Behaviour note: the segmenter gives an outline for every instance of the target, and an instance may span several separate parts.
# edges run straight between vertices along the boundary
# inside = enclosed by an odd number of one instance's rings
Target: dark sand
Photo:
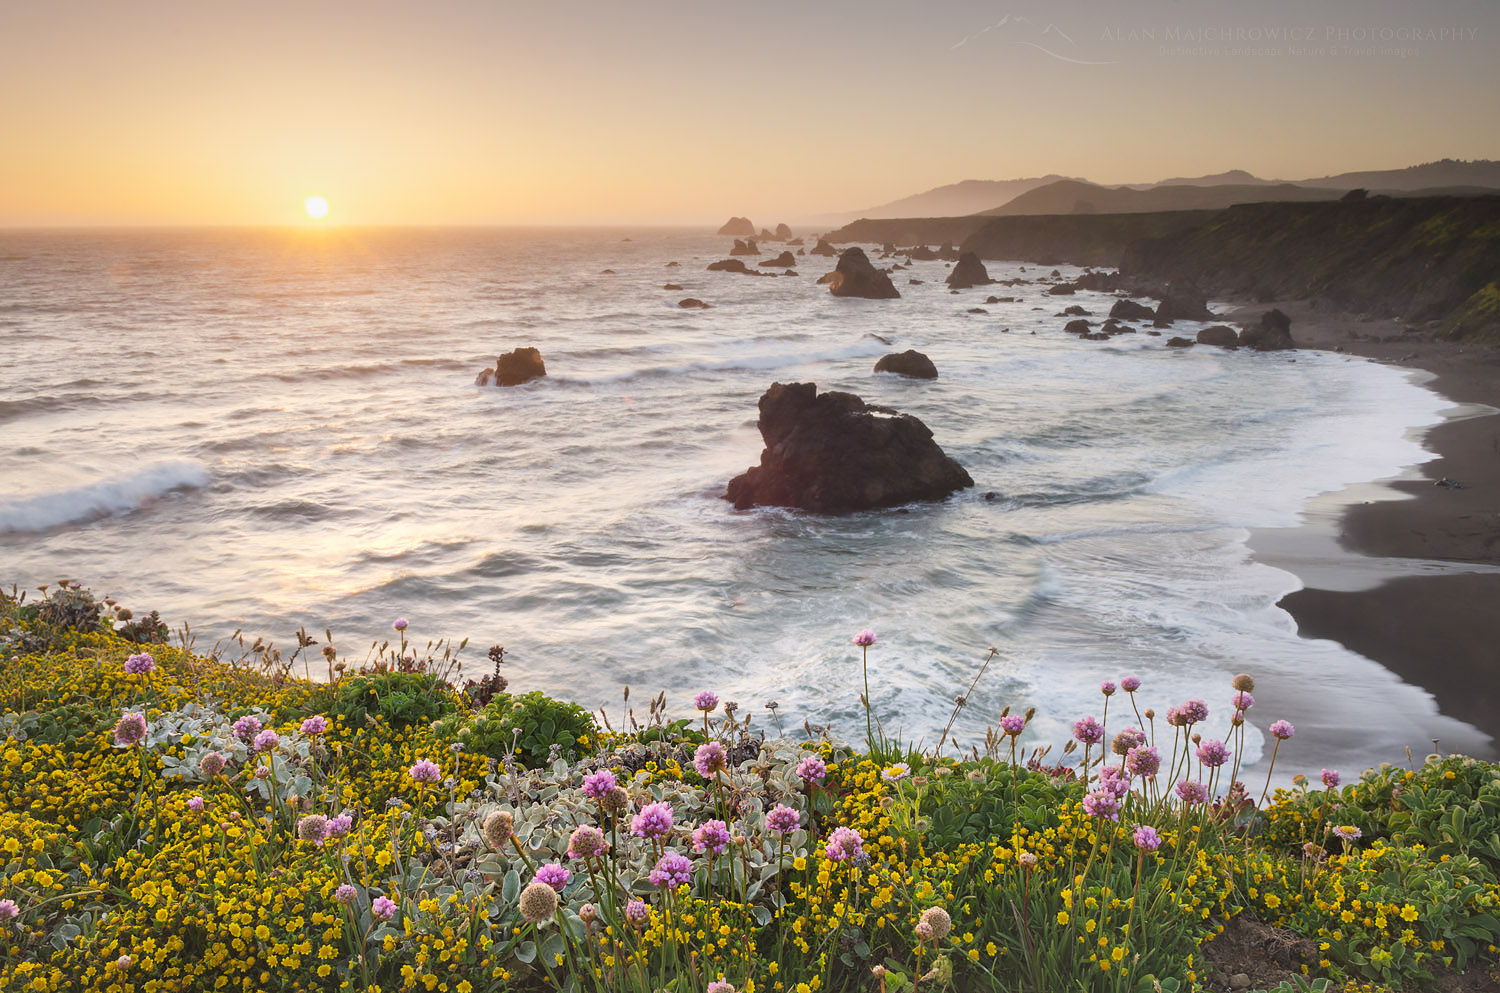
[[[1432,693],[1441,711],[1500,739],[1500,573],[1451,573],[1395,578],[1356,592],[1308,588],[1286,596],[1280,604],[1295,618],[1302,636],[1335,640]],[[1489,415],[1446,421],[1427,432],[1423,445],[1440,456],[1420,467],[1421,479],[1397,480],[1388,485],[1412,498],[1358,503],[1344,508],[1338,541],[1345,550],[1362,555],[1500,566],[1500,417]],[[1299,300],[1245,306],[1228,316],[1246,322],[1275,306],[1292,317],[1292,334],[1300,347],[1336,350],[1432,373],[1428,386],[1459,404],[1484,404],[1500,409],[1500,348],[1431,340],[1394,322],[1320,311]],[[1444,478],[1462,483],[1459,489],[1435,484]]]

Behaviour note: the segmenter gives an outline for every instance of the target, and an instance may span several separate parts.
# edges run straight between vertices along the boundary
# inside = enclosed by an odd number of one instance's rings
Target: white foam
[[[211,475],[206,465],[190,460],[174,460],[155,464],[131,473],[62,489],[8,498],[0,498],[0,532],[39,532],[69,524],[140,509],[174,490],[197,488],[206,485]]]

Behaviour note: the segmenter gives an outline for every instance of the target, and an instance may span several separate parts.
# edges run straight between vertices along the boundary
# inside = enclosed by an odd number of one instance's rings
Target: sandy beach
[[[1353,555],[1421,561],[1405,574],[1370,583],[1366,561],[1324,559],[1310,572],[1260,548],[1259,556],[1295,571],[1308,585],[1280,601],[1306,637],[1336,640],[1431,692],[1444,713],[1466,721],[1500,740],[1500,684],[1495,678],[1500,655],[1500,573],[1488,570],[1500,565],[1500,419],[1477,406],[1428,430],[1422,443],[1438,456],[1399,479],[1381,482],[1407,498],[1362,500],[1344,505],[1336,526],[1337,545]],[[1457,404],[1500,408],[1500,348],[1431,340],[1397,322],[1318,310],[1303,300],[1243,306],[1227,315],[1233,320],[1249,320],[1274,306],[1289,314],[1298,347],[1338,351],[1423,371],[1432,377],[1426,384]],[[1332,582],[1329,570],[1347,573]],[[1484,571],[1464,572],[1467,565]]]

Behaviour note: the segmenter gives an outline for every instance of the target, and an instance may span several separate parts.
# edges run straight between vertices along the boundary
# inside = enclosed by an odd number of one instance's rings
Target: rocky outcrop
[[[836,248],[820,237],[815,246],[809,254],[831,257],[837,256],[839,254]]]
[[[524,347],[499,355],[495,369],[483,369],[476,379],[476,385],[515,386],[546,375],[546,370],[540,351],[533,347]]]
[[[760,462],[730,482],[725,496],[740,510],[759,505],[788,507],[821,513],[839,513],[894,506],[918,500],[937,500],[974,484],[968,473],[936,444],[929,429],[915,417],[868,405],[856,395],[840,392],[818,393],[813,383],[775,384],[760,398],[758,427],[765,443]]]
[[[731,217],[716,233],[720,235],[733,236],[755,236],[755,228],[747,218],[741,217]]]
[[[888,299],[899,298],[900,294],[893,286],[888,275],[874,267],[860,247],[851,247],[842,253],[835,271],[822,277],[819,282],[828,284],[832,294],[841,297],[859,297],[871,299]]]
[[[949,287],[955,289],[964,289],[993,282],[977,255],[972,252],[964,252],[959,257],[957,263],[949,274],[946,281]]]
[[[1077,291],[1073,285],[1064,283],[1052,286],[1046,291],[1050,295],[1072,295]]]
[[[1086,334],[1092,330],[1092,324],[1088,320],[1080,318],[1067,322],[1063,330],[1072,333]]]
[[[1290,332],[1291,319],[1277,308],[1264,313],[1257,325],[1243,327],[1239,335],[1239,345],[1259,351],[1266,351],[1292,349],[1296,347]]]
[[[790,268],[796,265],[795,258],[791,252],[787,251],[783,251],[780,255],[773,259],[760,261],[758,264],[763,267],[773,267]]]
[[[679,308],[688,309],[707,309],[711,306],[696,298],[686,298],[678,302]]]
[[[1109,317],[1123,320],[1154,320],[1156,315],[1153,309],[1133,300],[1125,299],[1119,299],[1112,307],[1109,313]]]
[[[874,372],[886,372],[919,379],[938,379],[938,372],[928,356],[915,350],[908,350],[904,352],[888,354],[879,359],[874,367]]]
[[[762,254],[759,249],[755,240],[751,239],[747,241],[736,239],[730,253],[732,255],[757,255]]]
[[[1237,348],[1239,341],[1238,336],[1232,328],[1222,325],[1217,325],[1199,330],[1195,340],[1199,344],[1211,345],[1231,349]]]
[[[1195,344],[1194,340],[1178,336],[1173,336],[1166,343],[1166,347],[1181,348],[1191,347]]]
[[[1064,309],[1059,316],[1082,317],[1092,316],[1091,312],[1079,305],[1073,305]]]
[[[1194,285],[1180,281],[1173,281],[1164,288],[1160,303],[1155,311],[1155,322],[1157,326],[1164,326],[1176,320],[1204,321],[1213,319],[1214,315],[1207,308],[1205,295]]]

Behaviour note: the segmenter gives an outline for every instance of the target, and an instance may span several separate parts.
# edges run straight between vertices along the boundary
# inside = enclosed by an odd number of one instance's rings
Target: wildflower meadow
[[[1219,700],[1150,705],[1171,692],[1122,673],[1102,683],[1096,715],[1073,715],[1069,742],[1032,741],[1025,701],[1016,701],[977,748],[916,748],[887,738],[869,703],[883,645],[872,630],[841,633],[862,676],[866,734],[857,745],[746,711],[707,688],[680,704],[659,696],[610,714],[510,688],[498,645],[484,678],[458,681],[457,644],[416,642],[405,618],[360,661],[303,630],[290,654],[261,643],[197,654],[192,637],[65,582],[0,597],[0,989],[8,991],[599,991],[695,993],[1173,991],[1250,987],[1252,967],[1274,961],[1281,974],[1254,982],[1262,990],[1491,990],[1500,935],[1500,767],[1460,756],[1427,756],[1349,776],[1322,769],[1273,790],[1272,770],[1296,766],[1296,728],[1257,711],[1251,675],[1237,676]],[[1247,783],[1240,759],[1251,721],[1275,743],[1266,770]],[[1228,931],[1262,936],[1261,953],[1227,958]]]

